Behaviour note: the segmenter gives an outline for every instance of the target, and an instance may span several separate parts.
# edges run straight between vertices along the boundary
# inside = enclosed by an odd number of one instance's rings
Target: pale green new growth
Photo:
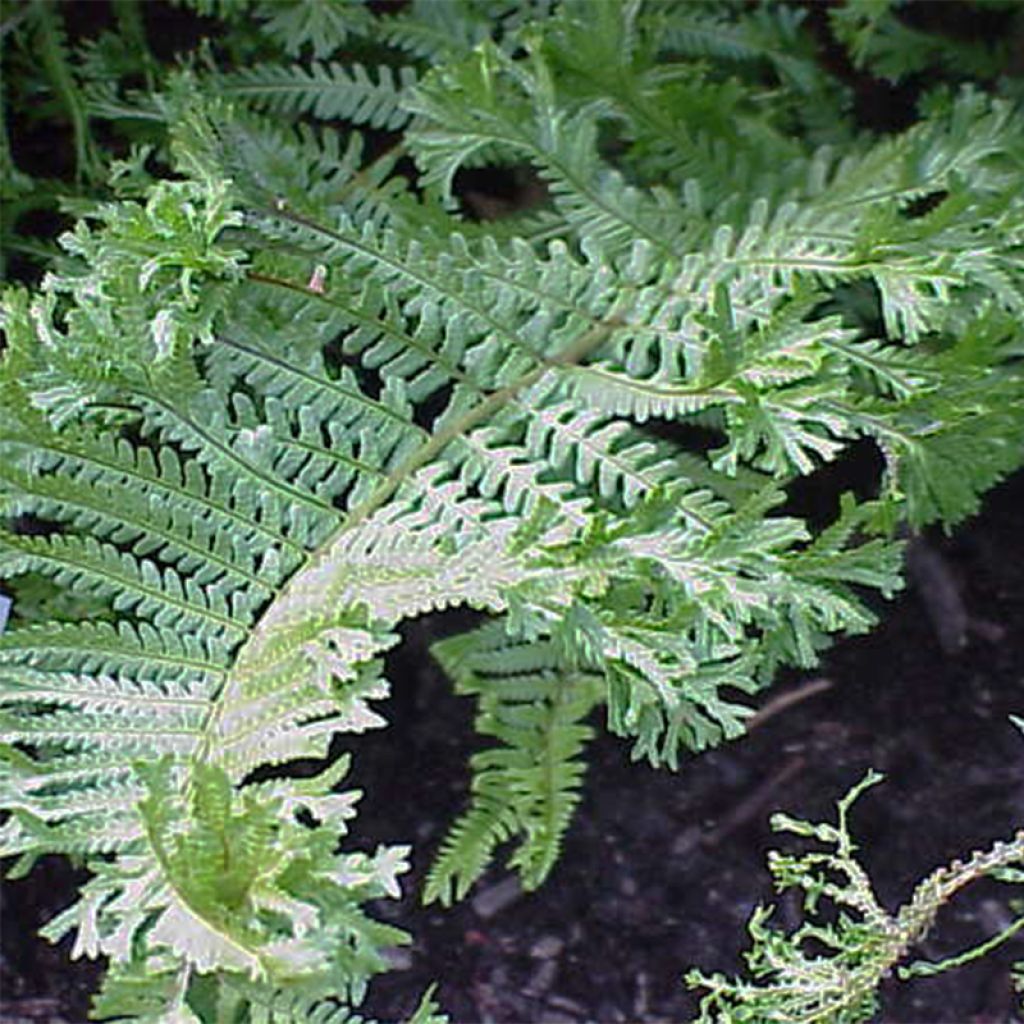
[[[893,914],[884,910],[860,861],[846,822],[851,805],[865,789],[883,778],[872,771],[839,802],[838,824],[812,824],[776,814],[772,827],[836,847],[834,852],[792,855],[771,851],[768,863],[778,889],[801,888],[808,920],[789,936],[768,924],[773,908],[758,907],[748,925],[754,946],[746,955],[753,981],[689,972],[688,985],[705,990],[699,1024],[864,1024],[878,1011],[878,988],[884,979],[897,972],[901,978],[939,973],[975,959],[1013,936],[1024,924],[1022,917],[982,945],[937,964],[921,962],[898,966],[927,936],[940,909],[963,887],[985,876],[1001,876],[1011,865],[1024,864],[1024,830],[1011,839],[935,870],[917,886],[909,900]],[[1010,881],[1024,881],[1019,869]]]

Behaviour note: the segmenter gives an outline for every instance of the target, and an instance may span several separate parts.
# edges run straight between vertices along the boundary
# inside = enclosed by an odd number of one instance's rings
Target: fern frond
[[[342,119],[377,129],[395,130],[406,124],[411,115],[404,109],[403,96],[415,85],[417,78],[414,68],[400,67],[396,73],[387,65],[378,66],[375,72],[376,81],[361,64],[343,65],[336,62],[314,63],[309,66],[270,64],[241,69],[223,77],[226,95],[248,100],[259,108],[290,116],[309,114],[321,120]]]
[[[151,619],[157,628],[184,621],[192,629],[215,638],[244,632],[245,603],[229,609],[228,598],[231,593],[219,584],[203,586],[191,578],[183,578],[172,568],[161,569],[148,560],[141,561],[109,544],[103,544],[89,537],[58,535],[46,538],[0,533],[0,566],[9,578],[31,571],[49,576],[62,586],[74,587],[103,600],[111,600],[116,611],[128,611]],[[240,622],[231,617],[236,609],[240,614]]]
[[[348,474],[334,463],[327,474],[315,451],[302,453],[294,460],[284,439],[276,438],[268,425],[247,426],[234,415],[238,410],[226,409],[211,388],[189,397],[187,404],[176,406],[154,393],[139,393],[137,399],[147,418],[163,435],[199,462],[213,480],[237,480],[238,500],[251,504],[258,514],[282,523],[284,530],[304,546],[321,539],[337,519],[337,512],[330,499],[348,484]],[[274,466],[288,462],[300,472],[296,483],[275,477]]]
[[[846,48],[854,65],[859,68],[869,68],[876,76],[896,81],[929,67],[940,67],[949,72],[970,77],[975,80],[995,76],[1005,71],[1009,60],[1009,51],[1005,41],[984,42],[950,37],[916,29],[901,20],[897,12],[902,2],[866,3],[861,0],[829,12],[829,21],[835,36]]]
[[[1,390],[5,405],[0,410],[0,446],[9,469],[7,475],[11,482],[1,488],[11,506],[54,516],[59,499],[51,480],[68,480],[68,496],[80,493],[92,512],[79,511],[78,515],[88,515],[92,528],[102,522],[111,532],[132,527],[119,518],[146,503],[147,515],[163,516],[167,533],[187,539],[191,532],[203,535],[210,551],[219,551],[241,569],[251,569],[255,563],[261,580],[271,587],[292,566],[301,546],[290,538],[279,513],[267,505],[257,508],[243,488],[226,486],[222,478],[207,476],[197,461],[185,459],[171,446],[162,446],[156,454],[147,445],[134,445],[124,438],[96,432],[69,433],[54,430],[11,388]],[[273,563],[275,546],[282,548],[281,563],[276,572]]]
[[[191,773],[190,796],[180,796],[179,777],[168,761],[156,761],[138,769],[148,791],[138,806],[147,844],[116,862],[98,865],[94,878],[84,887],[82,900],[48,925],[47,936],[55,940],[72,927],[79,929],[75,954],[103,952],[118,963],[130,963],[136,942],[161,966],[170,954],[203,972],[216,965],[230,976],[283,977],[296,973],[329,975],[339,998],[361,999],[366,975],[384,967],[377,950],[382,944],[405,941],[402,932],[370,921],[358,909],[359,901],[397,892],[396,875],[405,869],[403,849],[379,849],[375,855],[334,853],[339,823],[327,820],[310,827],[280,816],[278,798],[253,792],[242,802],[220,768],[198,765]],[[345,771],[345,762],[319,780],[308,780],[292,794],[296,806],[319,794]],[[320,928],[332,928],[332,942],[323,944]],[[162,984],[161,970],[150,970],[154,984]],[[130,969],[115,980],[117,988],[131,977]],[[275,790],[288,792],[288,783],[278,783]],[[116,989],[107,999],[124,998]]]
[[[758,8],[749,11],[714,10],[683,2],[662,18],[658,25],[666,34],[664,44],[667,49],[693,57],[712,58],[737,62],[763,62],[771,66],[782,79],[806,94],[825,87],[821,70],[815,60],[811,40],[803,28],[806,12],[790,7]]]
[[[329,57],[342,47],[351,35],[361,35],[371,28],[374,19],[361,3],[344,0],[275,0],[258,4],[254,13],[262,23],[260,29],[281,46],[290,56],[298,56],[308,47],[316,58]]]
[[[45,519],[63,511],[71,514],[68,521],[75,529],[128,548],[136,555],[150,554],[182,573],[193,573],[198,584],[207,585],[229,576],[233,587],[252,586],[257,593],[256,600],[269,598],[272,592],[265,580],[273,577],[273,566],[259,567],[251,559],[239,558],[229,536],[214,533],[205,522],[186,518],[170,509],[156,510],[135,491],[124,487],[42,477],[12,469],[2,469],[0,473],[0,510],[11,516],[31,513]]]
[[[796,81],[801,104],[793,104],[798,114],[827,87],[827,80],[815,66],[809,38],[798,29],[800,18],[785,8],[759,10],[748,16],[733,11],[720,16],[692,5],[646,7],[624,4],[589,5],[584,3],[564,5],[573,16],[551,19],[544,34],[542,53],[560,87],[560,105],[575,108],[596,103],[603,118],[614,119],[614,128],[629,143],[622,162],[640,182],[700,185],[705,195],[724,198],[730,185],[763,188],[772,176],[769,169],[798,159],[794,142],[750,106],[750,91],[734,78],[723,81],[710,74],[706,65],[677,56],[703,56],[702,42],[719,58],[753,59],[759,65],[785,66],[784,81]]]
[[[216,637],[158,627],[150,623],[119,620],[116,625],[103,622],[47,623],[10,631],[0,636],[0,665],[22,664],[56,670],[92,672],[113,675],[120,673],[141,674],[146,678],[159,681],[165,678],[174,681],[220,675],[228,663],[227,646]]]
[[[424,183],[438,185],[443,196],[449,196],[454,173],[477,153],[495,153],[535,161],[557,200],[559,212],[581,239],[610,252],[627,247],[634,238],[642,237],[659,251],[666,252],[665,231],[677,234],[683,230],[683,219],[670,200],[628,186],[617,173],[601,168],[595,150],[600,107],[592,103],[571,116],[567,111],[554,112],[555,96],[538,60],[538,73],[534,78],[494,47],[485,45],[469,59],[426,77],[412,95],[407,106],[422,118],[409,133],[411,147],[424,170]]]
[[[498,622],[434,645],[433,652],[461,692],[478,696],[477,730],[502,744],[473,755],[472,805],[451,829],[429,874],[423,899],[447,904],[462,898],[486,867],[497,845],[515,837],[520,842],[507,863],[518,870],[526,889],[538,887],[550,873],[579,797],[584,768],[577,758],[594,731],[581,723],[597,701],[599,676],[565,670],[551,644],[524,643],[506,635],[504,625]]]
[[[526,448],[536,458],[543,458],[555,467],[570,466],[569,473],[582,485],[596,485],[597,493],[606,500],[620,499],[626,508],[632,507],[642,497],[669,481],[678,478],[678,468],[666,454],[666,449],[655,442],[632,431],[624,421],[609,418],[593,411],[579,409],[567,401],[542,408],[528,426]]]
[[[497,742],[476,756],[472,801],[431,875],[429,895],[448,901],[464,894],[503,842],[528,887],[548,875],[580,794],[589,711],[603,704],[611,730],[632,739],[634,755],[665,765],[743,732],[747,700],[781,664],[812,665],[831,637],[870,627],[863,587],[889,594],[899,586],[899,546],[873,531],[966,515],[982,491],[1021,460],[1020,344],[1023,146],[1013,103],[935,93],[919,125],[884,140],[853,139],[842,121],[842,91],[809,72],[799,18],[787,10],[629,4],[424,2],[381,13],[360,5],[295,0],[255,8],[263,29],[236,24],[232,42],[254,58],[249,72],[181,74],[145,104],[146,117],[168,126],[176,180],[150,183],[142,149],[118,171],[118,201],[79,201],[63,257],[37,291],[4,294],[0,400],[0,559],[15,602],[0,642],[3,844],[23,869],[45,851],[110,854],[49,935],[76,932],[76,954],[109,956],[117,965],[102,1009],[143,1019],[161,999],[184,1021],[210,1009],[225,1020],[344,1019],[398,935],[365,915],[364,902],[395,893],[404,850],[338,854],[354,799],[332,791],[341,769],[300,781],[289,762],[327,757],[334,734],[383,725],[384,659],[405,619],[462,605],[491,616],[486,626],[437,650],[461,690],[478,697],[480,730]],[[826,529],[780,511],[790,484],[868,436],[887,460],[877,502],[846,502]],[[454,201],[456,174],[470,166],[526,164],[546,183],[545,209],[499,223],[471,222]],[[403,129],[401,141],[378,155],[340,120]],[[686,59],[697,52],[740,65],[738,78]],[[299,66],[263,65],[275,46],[301,58]],[[341,64],[342,45],[363,63]]]
[[[176,1020],[184,1024],[198,1024],[198,1019],[185,1002],[185,996],[190,978],[188,972],[183,970],[173,956],[151,956],[144,962],[113,963],[104,977],[101,987],[92,1000],[93,1015],[97,1017],[112,1017],[139,1024],[154,1024]]]
[[[405,8],[391,17],[381,19],[377,27],[381,39],[390,45],[413,55],[430,65],[464,56],[485,39],[491,38],[507,45],[514,45],[517,30],[550,12],[552,5],[551,0],[526,0],[512,4],[502,0],[484,0],[477,2],[462,0],[413,0]]]
[[[1024,383],[1014,362],[995,353],[1013,351],[1014,319],[991,305],[966,318],[956,343],[933,359],[937,386],[918,389],[892,417],[880,415],[881,405],[875,398],[848,407],[852,422],[865,434],[876,440],[887,463],[886,487],[906,501],[908,518],[915,526],[938,520],[950,525],[978,509],[979,495],[1017,467],[1023,447],[1020,410],[1024,407]]]
[[[73,131],[77,176],[80,181],[87,178],[98,178],[102,172],[102,161],[89,129],[88,119],[74,74],[66,27],[58,8],[47,5],[36,5],[32,11],[32,26],[38,58],[46,73],[50,87],[57,96],[71,123]]]

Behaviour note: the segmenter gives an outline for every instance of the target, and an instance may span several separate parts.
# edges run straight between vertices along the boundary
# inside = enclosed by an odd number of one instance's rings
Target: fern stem
[[[350,528],[365,520],[391,497],[402,483],[418,469],[432,461],[449,443],[496,414],[499,410],[540,379],[547,370],[545,365],[526,372],[517,380],[493,393],[485,400],[437,432],[418,452],[414,453],[385,480],[377,491],[350,513],[343,527]],[[588,353],[603,344],[613,327],[609,323],[587,332],[550,361],[550,366],[573,366]]]
[[[543,353],[524,347],[521,339],[503,323],[495,318],[487,306],[470,302],[465,295],[446,291],[441,281],[407,265],[351,237],[283,207],[260,211],[265,215],[283,220],[305,228],[332,240],[341,246],[370,260],[402,277],[411,280],[426,289],[443,295],[453,302],[470,311],[483,322],[489,325],[496,334],[503,337],[513,346],[525,351],[533,359],[544,362],[547,357]]]
[[[86,115],[78,88],[72,75],[68,62],[63,27],[58,24],[53,0],[36,0],[35,9],[39,35],[39,57],[48,75],[52,88],[62,104],[72,124],[76,157],[76,176],[79,181],[96,176],[99,162],[94,154]]]
[[[914,977],[929,977],[962,966],[986,955],[1012,938],[1024,928],[1024,917],[1019,917],[996,935],[974,947],[957,955],[938,962],[917,961],[907,967],[898,969],[898,976],[902,979]]]
[[[331,504],[304,492],[288,483],[264,473],[256,466],[236,453],[230,446],[224,444],[168,402],[154,394],[139,392],[139,397],[160,408],[190,430],[207,445],[238,466],[248,474],[265,485],[268,489],[322,512],[327,512],[334,516],[340,515],[338,510]]]
[[[996,842],[989,850],[975,853],[966,863],[957,861],[950,865],[939,868],[917,886],[910,900],[892,917],[883,914],[890,937],[880,950],[872,968],[851,979],[836,996],[836,1001],[802,1020],[800,1024],[831,1020],[842,1009],[856,1005],[866,996],[875,991],[880,983],[913,948],[925,939],[933,924],[939,909],[953,897],[958,890],[1002,867],[1024,861],[1024,830],[1020,830],[1010,841]],[[950,967],[955,966],[960,958],[952,958],[946,964]],[[995,938],[1006,938],[1005,932]],[[879,927],[877,919],[872,925]]]

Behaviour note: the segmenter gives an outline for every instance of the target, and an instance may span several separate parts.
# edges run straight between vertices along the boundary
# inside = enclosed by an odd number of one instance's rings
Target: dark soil
[[[629,763],[628,746],[604,734],[594,743],[584,799],[554,874],[539,892],[520,895],[500,867],[492,870],[466,902],[448,911],[419,906],[418,889],[446,825],[464,804],[467,783],[466,760],[475,747],[471,702],[455,697],[425,653],[431,637],[460,623],[438,618],[414,623],[391,673],[396,692],[387,709],[391,728],[358,740],[354,781],[367,791],[357,829],[360,843],[413,842],[413,869],[402,904],[382,904],[376,911],[414,934],[414,946],[396,956],[396,969],[373,984],[365,1012],[390,1021],[408,1014],[431,982],[453,1022],[679,1022],[691,1019],[696,1002],[680,980],[688,967],[735,972],[746,940],[745,924],[756,903],[773,900],[764,858],[769,847],[790,841],[772,835],[767,822],[774,809],[817,821],[834,816],[834,803],[870,766],[887,773],[887,782],[862,798],[853,817],[863,856],[884,901],[894,908],[930,869],[1012,832],[1024,822],[1024,739],[1006,718],[1024,708],[1024,474],[992,493],[984,514],[953,538],[935,543],[959,582],[974,625],[967,648],[955,656],[942,652],[920,597],[912,591],[882,610],[882,624],[873,634],[836,645],[815,676],[833,685],[778,712],[736,743],[694,758],[674,774]],[[0,977],[4,993],[2,1021],[84,1022],[95,969],[89,964],[68,965],[66,943],[57,949],[31,937],[41,922],[71,901],[74,872],[50,859],[6,892]],[[1007,967],[1024,953],[1020,943],[954,973],[886,987],[882,1020],[888,1024],[1017,1021]],[[994,883],[981,883],[947,908],[922,953],[931,960],[974,945],[1009,922],[1005,891]],[[765,701],[806,685],[812,677],[792,675],[766,694]],[[777,918],[786,926],[796,922],[796,904],[784,897]],[[488,917],[486,904],[506,896],[511,901]]]

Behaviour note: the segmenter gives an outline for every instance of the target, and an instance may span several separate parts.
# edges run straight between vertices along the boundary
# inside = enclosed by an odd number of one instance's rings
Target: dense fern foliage
[[[750,700],[783,664],[811,666],[830,638],[871,628],[865,593],[900,587],[899,524],[954,523],[973,512],[985,490],[1020,463],[1024,430],[1020,321],[1024,308],[1024,135],[1019,104],[967,86],[934,89],[908,131],[878,139],[853,127],[845,88],[823,71],[799,9],[660,2],[416,2],[384,14],[353,3],[296,2],[211,4],[245,63],[206,57],[147,93],[94,88],[90,115],[159,125],[149,147],[112,166],[113,196],[76,200],[77,223],[39,290],[6,290],[0,386],[0,571],[17,600],[0,644],[4,749],[2,850],[23,870],[51,851],[88,858],[96,875],[46,934],[75,933],[75,955],[107,955],[113,964],[95,1012],[143,1020],[343,1020],[400,934],[365,915],[364,901],[396,893],[405,850],[339,854],[353,799],[332,792],[342,761],[305,776],[337,734],[383,726],[384,660],[404,619],[464,604],[487,614],[486,623],[436,649],[457,688],[479,700],[479,730],[497,743],[474,758],[473,803],[440,850],[426,894],[443,902],[462,896],[505,840],[527,887],[548,875],[580,792],[584,748],[600,716],[640,757],[661,765],[742,734]],[[875,493],[845,497],[824,528],[787,508],[787,488],[865,439],[881,453]],[[481,166],[528,183],[537,201],[495,221],[459,182]],[[870,59],[874,25],[847,21],[851,50]]]

